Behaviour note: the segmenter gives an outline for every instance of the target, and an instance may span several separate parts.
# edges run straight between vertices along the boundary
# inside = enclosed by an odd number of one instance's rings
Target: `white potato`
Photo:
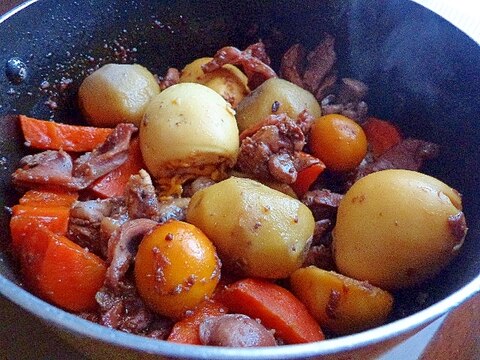
[[[84,79],[79,89],[79,104],[82,112],[89,123],[95,126],[104,127],[113,127],[119,123],[124,122],[132,123],[138,126],[142,118],[145,108],[152,97],[160,92],[159,86],[154,76],[143,66],[136,64],[115,64],[111,63],[103,66]]]
[[[266,81],[242,100],[237,107],[237,119],[240,131],[242,131],[264,119],[268,116],[273,113],[272,107],[276,101],[279,106],[275,113],[286,113],[291,119],[296,119],[300,113],[306,110],[316,118],[321,116],[321,109],[319,104],[315,98],[311,93],[292,83],[286,80],[278,78],[271,78]]]
[[[210,176],[215,177],[215,173],[222,172],[235,164],[239,148],[239,135],[233,109],[230,104],[214,91],[203,85],[192,83],[182,83],[170,87],[166,89],[152,99],[145,112],[144,118],[140,126],[140,145],[143,158],[146,166],[153,176],[158,179],[170,179],[175,177],[181,182],[197,176]]]
[[[416,285],[438,273],[454,256],[462,245],[466,232],[465,220],[462,211],[461,196],[449,186],[434,178],[417,172],[405,170],[384,170],[364,177],[354,184],[346,194],[339,206],[336,225],[333,232],[333,242],[334,258],[339,271],[343,274],[361,280],[365,280],[384,289],[395,289]]]
[[[285,278],[302,265],[310,245],[314,229],[314,219],[310,210],[300,201],[251,179],[232,177],[195,193],[192,198],[187,213],[187,221],[198,227],[206,234],[216,247],[224,268],[241,275],[266,278]]]

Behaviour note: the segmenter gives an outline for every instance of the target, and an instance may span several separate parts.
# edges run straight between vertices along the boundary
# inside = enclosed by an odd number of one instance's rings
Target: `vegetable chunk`
[[[196,193],[192,198],[187,211],[187,221],[194,224],[205,232],[215,245],[225,268],[245,276],[259,277],[275,279],[288,277],[291,273],[302,265],[311,242],[315,225],[312,213],[302,202],[250,179],[232,177]]]
[[[332,271],[326,271],[313,266],[299,269],[293,273],[290,279],[293,293],[302,301],[310,312],[324,328],[338,334],[349,334],[357,332],[383,324],[391,311],[393,304],[393,298],[391,294],[367,283],[354,280]]]

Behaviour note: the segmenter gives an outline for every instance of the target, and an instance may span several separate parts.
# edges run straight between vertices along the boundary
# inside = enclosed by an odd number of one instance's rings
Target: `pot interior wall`
[[[296,41],[312,48],[327,31],[337,37],[338,71],[342,77],[353,77],[364,81],[371,87],[367,102],[373,115],[394,121],[409,135],[439,143],[442,147],[441,156],[427,166],[427,172],[442,179],[463,193],[466,214],[470,231],[460,255],[445,272],[425,286],[399,294],[395,317],[406,315],[445,298],[480,274],[480,199],[477,195],[480,184],[478,149],[480,145],[478,118],[480,111],[480,48],[460,31],[426,9],[408,1],[353,1],[347,2],[319,1],[201,1],[65,1],[41,0],[0,25],[0,65],[17,56],[27,64],[28,76],[21,84],[13,84],[0,73],[0,112],[3,122],[0,132],[0,153],[2,164],[0,198],[2,206],[10,206],[17,196],[10,184],[10,175],[25,152],[13,114],[23,114],[66,122],[77,122],[75,98],[76,89],[89,71],[97,65],[112,61],[139,62],[161,76],[170,65],[180,68],[194,58],[212,55],[220,46],[231,45],[243,48],[261,38],[265,43],[277,69],[280,55]],[[0,240],[0,274],[18,283],[17,273],[8,252],[8,231],[5,230]],[[55,111],[44,103],[53,99],[60,106]],[[8,230],[8,215],[1,218],[1,226]],[[69,85],[60,91],[61,83]],[[418,297],[426,300],[420,304]]]

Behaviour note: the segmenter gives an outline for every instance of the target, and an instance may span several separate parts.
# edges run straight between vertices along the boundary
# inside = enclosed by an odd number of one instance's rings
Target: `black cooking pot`
[[[0,153],[2,165],[0,193],[2,208],[13,204],[17,195],[10,184],[10,175],[25,152],[14,114],[24,114],[40,118],[72,123],[78,122],[75,95],[81,81],[92,68],[107,62],[136,62],[161,75],[171,66],[181,68],[193,59],[211,55],[222,46],[231,45],[242,48],[262,38],[277,69],[280,55],[296,41],[313,48],[326,32],[335,36],[341,76],[355,78],[365,82],[371,87],[367,101],[371,115],[395,121],[407,135],[441,144],[441,155],[423,170],[462,192],[469,233],[460,254],[443,273],[423,286],[396,293],[396,305],[389,324],[355,335],[310,344],[261,349],[237,349],[182,346],[114,331],[78,318],[43,302],[24,290],[9,252],[9,236],[6,230],[0,240],[0,294],[57,327],[87,352],[101,348],[113,348],[112,352],[103,352],[103,356],[117,354],[120,347],[124,356],[137,353],[162,355],[177,358],[283,358],[300,358],[332,355],[336,358],[374,352],[396,342],[442,315],[480,290],[480,172],[480,124],[480,48],[477,43],[438,15],[411,1],[226,1],[118,1],[112,0],[66,1],[43,0],[31,2],[21,11],[1,19],[0,28]],[[2,228],[8,229],[9,214],[5,213],[0,219]]]

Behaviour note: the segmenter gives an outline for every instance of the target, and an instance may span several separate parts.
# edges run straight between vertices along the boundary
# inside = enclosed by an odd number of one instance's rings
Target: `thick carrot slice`
[[[201,344],[199,336],[199,326],[202,321],[211,316],[219,316],[227,312],[227,308],[219,302],[214,300],[205,300],[194,310],[192,314],[177,322],[174,326],[167,340],[173,342],[179,343],[200,345]]]
[[[226,287],[221,296],[221,301],[228,307],[231,312],[235,312],[242,313],[251,317],[260,319],[265,326],[274,329],[278,335],[286,342],[292,344],[318,341],[324,339],[324,335],[319,325],[306,308],[290,291],[278,285],[262,280],[247,278],[236,282]]]
[[[104,282],[106,270],[106,266],[100,258],[79,246],[65,237],[48,232],[49,242],[43,261],[40,274],[38,274],[38,280],[41,293],[47,294],[47,299],[59,306],[72,311],[83,311],[95,308],[96,304],[95,295]]]
[[[30,190],[23,195],[19,200],[19,204],[12,207],[12,217],[10,223],[10,227],[12,239],[12,248],[15,255],[22,251],[22,245],[28,238],[33,228],[43,225],[53,232],[60,235],[65,235],[68,229],[69,215],[71,207],[78,197],[78,194],[74,192],[61,192],[37,190]]]
[[[56,123],[51,121],[40,120],[21,115],[19,117],[23,134],[26,142],[29,146],[36,149],[47,150],[47,149],[56,150],[62,149],[66,151],[79,152],[91,151],[96,147],[104,142],[107,137],[113,130],[109,128],[100,128],[84,126],[80,126]]]
[[[400,143],[403,138],[400,132],[396,126],[391,123],[387,121],[378,119],[371,116],[362,126],[367,138],[367,141],[372,152],[375,158],[380,156],[392,147]]]
[[[300,199],[309,189],[312,184],[325,169],[325,165],[322,163],[317,163],[299,172],[297,176],[297,180],[291,186]]]
[[[123,195],[126,186],[129,180],[131,175],[138,173],[141,169],[145,167],[143,161],[138,138],[132,140],[126,162],[116,169],[112,171],[96,181],[91,188],[95,195],[101,198],[105,198]]]
[[[64,207],[46,207],[42,208],[25,206],[26,205],[17,205],[13,207],[14,214],[10,221],[10,227],[12,239],[12,248],[15,255],[22,251],[23,244],[27,241],[32,230],[32,229],[41,225],[53,232],[60,235],[65,235],[68,229],[69,215],[70,208]]]
[[[19,204],[39,207],[62,206],[71,207],[78,198],[78,193],[74,192],[33,190],[29,190],[19,199]]]
[[[41,225],[31,230],[29,241],[24,243],[20,261],[26,284],[42,298],[70,311],[85,311],[96,307],[95,294],[103,284],[107,267],[101,259],[63,236],[57,235]]]

